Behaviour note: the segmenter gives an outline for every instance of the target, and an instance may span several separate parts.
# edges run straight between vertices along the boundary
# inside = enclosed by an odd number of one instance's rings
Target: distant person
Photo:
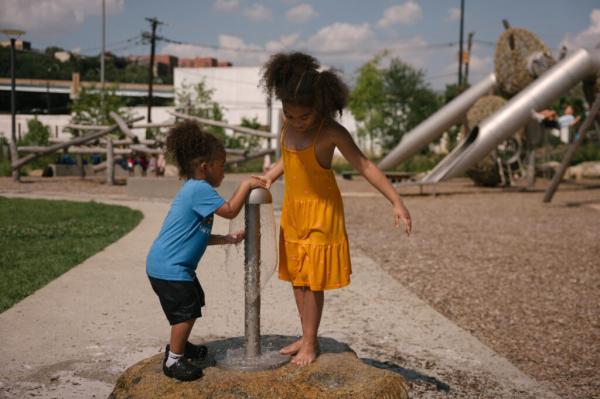
[[[282,158],[261,178],[268,188],[283,174],[285,179],[285,194],[282,209],[279,254],[279,278],[291,282],[302,326],[302,338],[281,349],[280,353],[294,356],[292,363],[304,366],[315,361],[319,352],[317,337],[324,303],[324,290],[342,288],[350,283],[351,266],[342,199],[331,164],[336,147],[351,164],[358,171],[392,203],[391,219],[397,228],[404,221],[406,235],[411,232],[411,216],[397,192],[382,172],[358,148],[347,129],[336,121],[336,116],[341,113],[348,100],[348,88],[338,75],[331,70],[319,71],[320,65],[316,59],[309,55],[301,53],[279,53],[272,56],[263,67],[261,82],[268,94],[274,93],[282,102],[285,119],[281,135]]]
[[[156,167],[157,163],[156,156],[152,155],[149,160],[148,162],[148,166],[147,170],[148,174],[152,176],[156,176]]]
[[[580,120],[580,116],[574,117],[574,109],[571,105],[567,105],[564,110],[564,114],[558,118],[558,122],[560,126],[560,136],[561,140],[565,143],[570,143],[570,134],[571,128],[575,126]]]
[[[158,155],[157,164],[157,176],[164,176],[166,167],[166,161],[165,157],[163,153],[161,153]]]
[[[162,369],[165,375],[183,381],[195,380],[203,375],[202,369],[190,361],[207,357],[207,347],[188,343],[188,338],[197,318],[201,317],[201,308],[205,305],[204,293],[195,273],[198,263],[208,245],[235,244],[244,239],[244,231],[226,235],[211,235],[214,213],[230,220],[239,213],[251,188],[265,186],[261,180],[253,178],[242,181],[229,201],[225,201],[215,190],[221,183],[224,177],[225,150],[221,141],[201,129],[198,124],[188,121],[176,125],[169,131],[166,144],[168,150],[178,164],[180,176],[186,181],[176,195],[160,231],[147,256],[146,271],[152,287],[159,299],[163,310],[171,326],[170,343],[166,346]],[[209,267],[218,267],[218,265],[205,265]]]
[[[142,170],[142,176],[146,176],[147,171],[148,167],[148,161],[145,155],[142,154],[139,158],[139,164]]]
[[[135,163],[136,163],[135,158],[131,154],[127,159],[127,163],[126,163],[129,177],[130,176],[133,176]]]

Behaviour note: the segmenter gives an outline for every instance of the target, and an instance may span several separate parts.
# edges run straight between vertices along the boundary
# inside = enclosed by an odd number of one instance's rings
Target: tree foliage
[[[125,110],[126,104],[124,98],[117,96],[114,88],[101,90],[81,88],[77,98],[74,101],[72,105],[72,123],[79,123],[97,125],[104,125],[115,124],[109,114],[112,110],[125,119],[130,117],[129,113]]]
[[[223,108],[216,102],[212,98],[215,90],[208,88],[204,79],[194,85],[183,82],[181,89],[176,90],[176,110],[180,112],[199,117],[219,121],[223,121]],[[206,130],[222,139],[228,148],[228,139],[223,128],[214,126],[205,126]]]
[[[356,85],[351,94],[349,106],[358,123],[359,135],[367,136],[383,146],[387,150],[392,149],[400,140],[404,134],[412,129],[438,109],[441,104],[441,98],[429,87],[424,78],[424,72],[413,67],[397,58],[392,58],[387,67],[382,67],[381,64],[386,54],[374,58],[361,67],[359,71]]]

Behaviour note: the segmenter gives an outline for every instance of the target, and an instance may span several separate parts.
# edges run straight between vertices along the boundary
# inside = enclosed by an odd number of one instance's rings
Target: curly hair
[[[193,177],[198,162],[208,162],[226,155],[223,143],[216,137],[209,133],[203,130],[199,124],[193,121],[185,121],[176,124],[168,131],[166,142],[167,156],[176,162],[179,168],[179,177],[189,179]]]
[[[267,94],[274,93],[277,98],[285,102],[314,108],[321,117],[335,118],[336,114],[341,114],[348,101],[349,90],[347,86],[334,70],[319,71],[320,65],[315,58],[307,54],[299,52],[292,53],[279,53],[272,55],[262,68],[261,84]]]

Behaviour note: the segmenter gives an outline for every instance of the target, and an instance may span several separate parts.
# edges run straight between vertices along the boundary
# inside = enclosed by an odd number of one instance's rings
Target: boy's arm
[[[404,221],[406,234],[410,234],[412,227],[411,217],[400,196],[380,169],[362,153],[355,143],[348,131],[340,125],[332,129],[331,139],[334,145],[337,147],[348,162],[390,201],[394,208],[394,223],[396,227],[400,227],[400,220]]]
[[[224,235],[217,235],[211,234],[208,241],[207,245],[217,245],[232,244],[236,244],[242,241],[245,237],[245,233],[243,230],[238,232],[230,234]]]
[[[236,217],[244,204],[250,190],[257,187],[265,187],[264,182],[256,178],[253,178],[242,181],[230,199],[214,212],[219,216],[228,219],[232,219]]]

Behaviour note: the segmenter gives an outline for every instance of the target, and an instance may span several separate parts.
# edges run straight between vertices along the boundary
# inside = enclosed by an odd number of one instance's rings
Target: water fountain
[[[245,341],[243,347],[229,349],[224,353],[217,354],[216,361],[218,367],[229,370],[241,370],[250,371],[274,369],[288,363],[291,357],[282,355],[275,351],[261,345],[260,326],[260,314],[261,298],[260,294],[261,236],[261,212],[273,212],[271,193],[267,189],[256,188],[251,191],[245,205],[245,226],[246,236],[244,244],[245,327]]]

